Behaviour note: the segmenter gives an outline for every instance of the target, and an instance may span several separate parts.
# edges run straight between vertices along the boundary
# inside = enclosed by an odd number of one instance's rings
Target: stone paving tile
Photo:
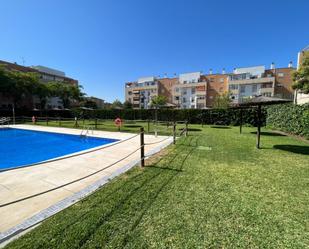
[[[74,157],[46,163],[25,168],[2,172],[0,174],[0,204],[8,202],[52,188],[92,173],[116,162],[139,147],[140,139],[141,138],[137,137],[119,144],[86,154],[80,155]],[[12,205],[0,208],[0,240],[9,234],[13,234],[17,231],[37,222],[53,213],[57,212],[71,204],[107,182],[107,178],[114,177],[124,172],[134,165],[139,161],[140,151],[138,151],[124,160],[114,165],[109,167],[97,174],[78,182],[28,200],[23,201]],[[80,130],[66,128],[34,126],[28,125],[15,125],[19,128],[79,135]],[[114,138],[122,140],[133,136],[135,134],[114,132],[95,131],[94,136],[99,137]],[[146,146],[145,153],[158,152],[162,147],[170,143],[170,139],[157,144]],[[148,143],[160,141],[167,137],[149,135],[145,135],[145,142]]]

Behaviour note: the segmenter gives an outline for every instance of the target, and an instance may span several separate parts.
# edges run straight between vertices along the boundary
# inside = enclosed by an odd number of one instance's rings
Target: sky
[[[96,96],[110,102],[116,99],[124,100],[124,82],[134,81],[141,77],[166,75],[172,78],[174,74],[201,71],[208,74],[210,67],[215,74],[225,68],[229,73],[236,67],[244,67],[258,65],[270,66],[271,62],[275,62],[276,67],[286,67],[291,59],[296,66],[298,51],[309,44],[309,0],[303,0],[184,0],[35,0],[0,0],[0,28],[0,59],[28,66],[41,65],[64,71],[67,76],[79,80],[88,96]]]

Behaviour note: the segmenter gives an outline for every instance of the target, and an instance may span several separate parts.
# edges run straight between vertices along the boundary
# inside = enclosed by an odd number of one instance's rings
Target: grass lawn
[[[228,129],[195,126],[196,132],[190,132],[189,137],[180,139],[176,146],[171,146],[161,153],[147,162],[147,167],[143,170],[135,168],[117,178],[87,198],[47,220],[41,225],[6,247],[8,248],[179,248],[309,248],[309,144],[290,137],[275,134],[268,130],[261,138],[262,150],[255,149],[255,129],[245,127],[241,136],[237,127]]]

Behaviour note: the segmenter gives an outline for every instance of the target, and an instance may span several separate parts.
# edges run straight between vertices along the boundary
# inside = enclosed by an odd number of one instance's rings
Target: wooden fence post
[[[187,138],[188,134],[188,121],[185,121],[185,135]]]
[[[173,125],[173,144],[176,144],[176,122],[174,122]]]
[[[144,145],[145,147],[144,138],[144,129],[142,126],[140,129],[140,143],[141,149],[140,147],[141,155],[141,167],[143,168],[145,166],[144,155]]]

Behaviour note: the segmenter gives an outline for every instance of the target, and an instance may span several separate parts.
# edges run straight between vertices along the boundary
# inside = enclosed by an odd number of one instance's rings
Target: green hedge
[[[305,137],[309,138],[309,104],[301,105],[286,104],[284,105],[276,105],[272,106],[267,109],[267,126],[272,127],[270,128],[276,129],[293,134],[305,136]]]
[[[230,125],[240,125],[240,109],[209,109],[205,110],[193,109],[176,110],[170,109],[161,109],[157,110],[157,114],[158,120],[167,121],[183,121],[187,120],[191,123],[195,124],[199,124],[203,123],[205,124]],[[128,120],[148,120],[146,119],[154,120],[156,116],[156,110],[148,110],[144,109],[140,110],[135,110],[131,109],[125,110],[117,110],[105,109],[90,111],[82,111],[77,109],[72,111],[72,116],[89,118],[110,119],[114,119],[117,117]],[[243,111],[243,124],[246,124],[256,126],[256,108],[250,108]],[[263,109],[263,117],[262,121],[265,125],[266,117],[266,111],[267,110]]]

